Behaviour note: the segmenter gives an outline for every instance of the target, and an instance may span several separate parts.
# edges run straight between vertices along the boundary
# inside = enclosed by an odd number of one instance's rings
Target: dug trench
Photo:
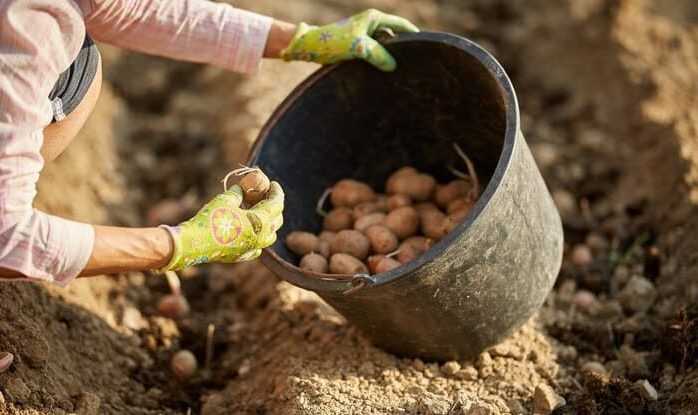
[[[691,1],[664,2],[588,0],[568,3],[487,1],[299,1],[289,10],[278,2],[243,0],[235,4],[293,20],[330,21],[367,6],[401,14],[424,27],[466,34],[492,51],[512,77],[521,106],[523,130],[564,219],[566,258],[556,286],[539,314],[508,340],[484,353],[475,361],[437,363],[397,358],[370,345],[360,333],[313,294],[280,282],[257,263],[230,266],[212,265],[182,273],[183,289],[191,305],[191,314],[178,321],[157,316],[156,304],[169,290],[162,276],[138,273],[76,281],[66,289],[20,282],[0,283],[0,350],[14,353],[15,363],[0,375],[0,414],[177,414],[198,413],[341,414],[345,413],[482,414],[547,412],[566,413],[690,413],[698,404],[698,322],[697,301],[698,159],[698,96],[694,81],[698,76],[698,16]],[[86,221],[132,225],[183,220],[222,188],[217,180],[244,158],[260,126],[292,87],[315,69],[311,65],[268,62],[255,77],[239,77],[216,69],[144,57],[102,47],[107,83],[95,114],[75,144],[42,174],[37,208]],[[183,347],[195,353],[203,370],[187,382],[176,381],[169,370],[169,357]],[[205,369],[207,327],[214,325],[212,365]]]

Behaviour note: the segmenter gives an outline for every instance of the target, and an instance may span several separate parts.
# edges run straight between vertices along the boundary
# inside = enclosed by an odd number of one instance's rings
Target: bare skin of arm
[[[173,242],[168,232],[160,228],[129,228],[102,226],[95,226],[95,241],[90,259],[79,277],[83,277],[131,271],[142,271],[162,268],[169,263],[173,249]],[[56,158],[74,138],[94,108],[101,86],[101,67],[86,96],[71,114],[59,123],[52,124],[44,130],[44,143],[42,147],[42,154],[47,162]],[[275,19],[270,30],[264,53],[265,58],[279,58],[281,51],[287,47],[296,32],[296,25]],[[12,270],[0,268],[0,279],[14,279],[26,277],[20,273]]]

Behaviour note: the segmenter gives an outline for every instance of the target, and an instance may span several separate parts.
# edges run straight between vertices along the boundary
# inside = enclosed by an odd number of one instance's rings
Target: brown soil
[[[157,316],[155,306],[168,287],[160,276],[138,273],[76,281],[67,289],[24,283],[0,283],[0,350],[16,354],[14,366],[0,376],[0,414],[217,414],[240,413],[299,414],[496,414],[533,412],[537,386],[548,385],[567,402],[555,413],[693,413],[698,405],[698,272],[698,88],[698,7],[690,0],[668,2],[591,0],[571,2],[528,1],[300,0],[292,3],[242,0],[235,4],[293,20],[329,21],[369,6],[399,13],[427,28],[463,33],[490,49],[507,69],[516,87],[522,111],[523,129],[564,218],[567,253],[558,282],[539,315],[502,344],[491,349],[474,362],[432,363],[394,357],[370,345],[360,333],[314,295],[279,281],[258,264],[203,267],[183,273],[183,288],[192,305],[192,315],[178,322]],[[259,76],[244,77],[205,67],[122,52],[104,46],[103,51],[107,81],[97,110],[76,143],[43,173],[37,206],[58,214],[93,222],[143,225],[154,215],[175,222],[186,217],[219,189],[218,179],[244,157],[264,120],[292,87],[315,69],[314,65],[267,62]],[[186,383],[175,381],[167,368],[170,355],[181,348],[190,348],[204,365],[207,325],[215,325],[213,364]],[[591,250],[591,262],[572,261],[573,246],[582,245]],[[151,208],[179,199],[184,207],[164,216]],[[657,391],[656,399],[644,385],[645,380]]]

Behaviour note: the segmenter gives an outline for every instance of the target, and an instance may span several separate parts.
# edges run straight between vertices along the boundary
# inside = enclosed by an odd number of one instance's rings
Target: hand
[[[371,37],[380,29],[390,29],[396,32],[419,32],[418,28],[406,19],[371,9],[336,23],[320,27],[310,26],[304,23],[300,24],[294,37],[288,47],[280,54],[284,60],[297,60],[310,61],[322,64],[330,64],[357,58],[365,60],[383,71],[392,71],[397,67],[394,59],[381,44]]]
[[[242,189],[236,185],[226,192],[218,195],[206,205],[191,219],[175,227],[167,227],[174,241],[174,250],[170,263],[162,270],[177,270],[202,263],[215,262],[233,263],[255,259],[261,254],[261,250],[273,244],[276,240],[276,233],[283,223],[282,213],[284,202],[284,194],[279,184],[272,181],[268,197],[249,209],[241,209],[242,197]]]

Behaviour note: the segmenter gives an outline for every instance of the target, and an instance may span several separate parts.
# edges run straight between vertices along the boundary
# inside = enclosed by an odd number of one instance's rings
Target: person
[[[414,32],[419,30],[407,20],[375,10],[368,10],[336,23],[318,27],[302,23],[297,25],[206,0],[0,0],[0,279],[43,280],[65,285],[77,277],[138,270],[176,270],[205,262],[236,262],[257,258],[263,248],[272,244],[282,223],[284,195],[278,183],[272,183],[268,197],[249,209],[241,207],[241,190],[237,185],[214,198],[191,219],[175,227],[131,228],[89,225],[49,215],[32,207],[37,181],[45,161],[52,161],[66,148],[85,122],[96,102],[101,86],[101,59],[94,40],[137,51],[171,58],[215,65],[235,72],[250,73],[257,71],[263,57],[331,64],[350,59],[363,59],[383,71],[393,71],[396,66],[395,59],[372,37],[377,31]]]

